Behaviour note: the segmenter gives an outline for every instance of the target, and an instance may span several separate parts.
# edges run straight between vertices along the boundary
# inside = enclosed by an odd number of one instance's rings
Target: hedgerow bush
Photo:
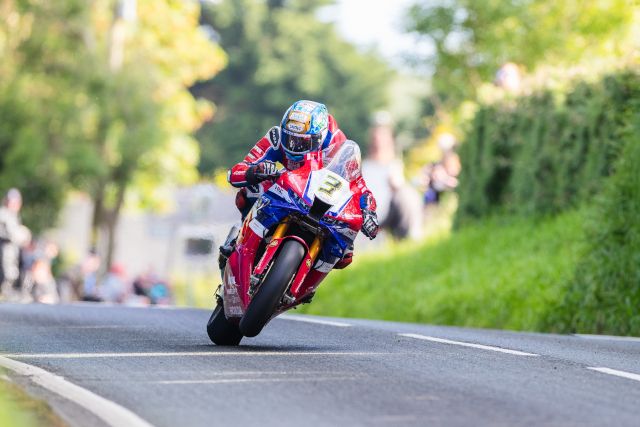
[[[630,119],[635,121],[635,127],[628,126],[625,147],[617,163],[616,172],[607,182],[602,194],[596,198],[586,224],[588,248],[586,254],[578,264],[561,303],[550,312],[549,323],[551,328],[566,332],[581,332],[604,333],[640,336],[640,99],[627,113]]]
[[[613,164],[620,150],[620,141],[632,118],[626,113],[640,98],[640,74],[630,70],[609,75],[595,83],[578,83],[566,95],[542,90],[532,95],[481,106],[471,123],[460,151],[463,166],[459,189],[460,202],[456,220],[458,225],[470,219],[486,216],[496,212],[532,215],[555,213],[577,205],[599,191],[603,178],[611,174]]]

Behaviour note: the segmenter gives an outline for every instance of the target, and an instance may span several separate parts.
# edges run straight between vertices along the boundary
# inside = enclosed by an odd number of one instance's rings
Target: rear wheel
[[[303,259],[305,254],[305,250],[302,244],[295,240],[287,240],[283,244],[266,277],[251,301],[245,313],[240,322],[239,329],[244,336],[251,337],[258,335],[274,313],[280,302],[284,293],[296,274]]]
[[[212,342],[217,345],[228,346],[238,346],[243,336],[239,330],[237,325],[228,321],[225,316],[223,303],[221,299],[215,308],[207,324],[207,333]]]

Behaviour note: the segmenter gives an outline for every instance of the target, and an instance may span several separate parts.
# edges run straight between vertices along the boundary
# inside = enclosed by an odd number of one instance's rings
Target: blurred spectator
[[[20,294],[15,290],[15,286],[19,285],[18,281],[20,273],[20,249],[30,242],[31,238],[31,234],[29,230],[21,224],[19,215],[22,205],[22,195],[17,189],[13,188],[8,191],[3,200],[2,207],[0,207],[0,298],[11,300],[15,300],[20,298]]]
[[[413,188],[406,184],[403,174],[401,169],[398,169],[389,175],[389,186],[391,190],[391,198],[388,213],[382,225],[395,239],[407,239],[405,238],[419,239],[422,234],[422,211],[420,197]]]
[[[132,285],[134,296],[141,298],[146,298],[148,304],[157,305],[167,305],[172,303],[172,295],[170,287],[166,281],[161,279],[151,269],[143,275],[137,276]]]
[[[102,261],[96,251],[92,249],[88,253],[81,266],[82,282],[82,300],[87,301],[92,301],[97,302],[101,301],[98,291],[98,272]]]
[[[504,89],[508,92],[515,93],[519,92],[521,87],[521,82],[522,78],[520,69],[517,64],[511,62],[507,62],[500,67],[496,74],[494,82],[495,85]]]
[[[114,262],[100,287],[99,294],[103,301],[113,303],[123,303],[126,299],[128,292],[126,281],[126,273],[123,265]]]
[[[52,273],[51,265],[53,260],[58,256],[58,246],[51,242],[43,241],[36,249],[30,270],[32,282],[30,293],[35,302],[54,304],[60,301],[56,282]]]
[[[433,163],[425,167],[423,173],[425,178],[427,190],[426,189],[424,200],[426,204],[437,204],[440,200],[441,193],[453,190],[458,186],[458,176],[461,170],[461,164],[458,154],[454,151],[455,145],[455,138],[452,134],[445,133],[438,138],[438,145],[442,152],[442,157],[441,161]]]

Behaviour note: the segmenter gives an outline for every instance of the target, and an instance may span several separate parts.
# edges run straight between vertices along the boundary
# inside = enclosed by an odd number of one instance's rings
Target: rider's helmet
[[[329,122],[328,111],[325,105],[314,101],[301,100],[294,103],[284,114],[281,124],[281,146],[285,154],[290,160],[299,162],[303,159],[305,154],[309,152],[318,150],[327,135]]]

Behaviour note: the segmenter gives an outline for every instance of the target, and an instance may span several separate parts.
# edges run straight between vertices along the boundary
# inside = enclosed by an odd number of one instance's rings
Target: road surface
[[[154,309],[82,305],[53,306],[0,304],[0,366],[16,363],[20,368],[3,369],[4,374],[25,387],[31,393],[47,400],[71,426],[95,426],[135,424],[116,417],[118,407],[142,425],[165,426],[215,426],[219,425],[304,426],[533,425],[587,426],[592,425],[638,426],[640,422],[640,339],[552,335],[294,315],[273,320],[257,338],[244,339],[240,348],[218,347],[210,343],[204,328],[210,312],[194,309]],[[47,385],[48,375],[76,389]],[[45,370],[29,372],[31,365]]]

